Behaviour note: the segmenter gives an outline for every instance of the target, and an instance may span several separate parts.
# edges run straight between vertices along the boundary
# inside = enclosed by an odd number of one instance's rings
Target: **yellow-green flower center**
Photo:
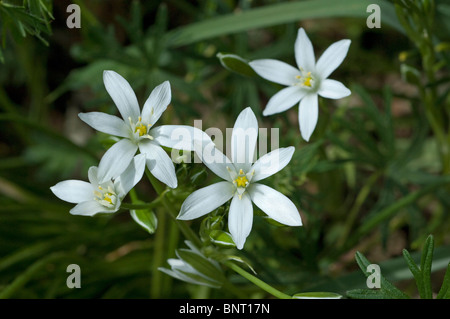
[[[145,124],[142,122],[142,118],[140,115],[136,123],[134,123],[130,116],[129,120],[132,131],[134,135],[134,139],[139,140],[142,138],[146,138],[151,140],[154,138],[153,137],[149,135],[149,131],[151,126],[153,125],[149,124]]]
[[[300,83],[302,86],[311,87],[313,86],[314,80],[311,74],[311,72],[308,72],[304,75],[297,75],[296,78]]]
[[[104,206],[109,208],[114,207],[117,201],[117,196],[115,192],[111,186],[108,186],[107,190],[105,190],[102,186],[98,186],[98,190],[95,190],[94,193],[95,196],[94,199]]]
[[[137,126],[136,124],[135,130],[135,134],[137,131],[140,137],[141,137],[146,134],[147,134],[147,126],[143,125],[145,124],[140,123],[139,122]]]
[[[237,172],[229,167],[227,167],[227,169],[230,174],[233,185],[236,187],[235,192],[241,200],[242,196],[246,190],[249,186],[253,176],[255,173],[255,171],[250,172],[246,174],[243,170],[244,169],[240,169],[238,174]]]
[[[233,181],[235,182],[237,187],[246,187],[248,183],[248,180],[246,176],[245,175],[243,176],[239,176]]]

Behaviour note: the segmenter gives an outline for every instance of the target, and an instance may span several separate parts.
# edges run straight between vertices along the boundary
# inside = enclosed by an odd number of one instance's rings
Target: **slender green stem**
[[[357,217],[361,207],[370,193],[372,187],[378,179],[381,174],[381,171],[376,171],[368,178],[366,183],[360,190],[356,198],[355,202],[350,211],[346,220],[346,223],[344,227],[344,231],[338,243],[339,247],[343,246],[347,239]]]
[[[180,231],[177,224],[175,223],[173,219],[169,219],[168,222],[168,235],[166,241],[166,250],[167,252],[166,257],[169,258],[175,257],[175,252],[178,246],[180,234]],[[163,280],[164,284],[163,289],[164,295],[168,296],[171,292],[172,282],[172,277],[168,276],[164,276]]]
[[[157,269],[162,266],[165,260],[165,249],[166,231],[167,215],[162,213],[163,214],[158,214],[158,227],[154,239],[154,247],[152,265],[152,276],[151,281],[150,294],[151,298],[156,299],[161,298],[161,295],[163,287],[162,281],[163,281],[162,273]]]
[[[242,276],[262,289],[274,296],[280,299],[292,299],[292,297],[276,289],[258,278],[244,270],[242,268],[235,264],[231,262],[225,262],[226,265],[234,271]]]
[[[437,96],[435,68],[437,57],[434,49],[434,45],[431,37],[434,20],[435,8],[433,2],[429,2],[430,7],[426,10],[423,6],[415,6],[413,2],[411,8],[417,8],[411,12],[405,8],[398,2],[395,7],[398,19],[404,28],[408,36],[415,44],[420,52],[423,70],[426,76],[426,84],[432,84],[424,87],[418,85],[421,99],[424,105],[426,117],[435,136],[442,165],[442,171],[445,175],[450,174],[450,149],[449,145],[450,137],[450,133],[445,128],[443,112],[445,108],[440,107],[437,102]]]
[[[143,203],[139,204],[131,203],[121,203],[121,208],[129,210],[151,209],[152,209],[156,207],[161,204],[163,194],[159,197],[150,203]]]
[[[164,206],[167,210],[170,215],[174,220],[185,237],[195,245],[198,247],[202,247],[202,242],[194,232],[187,224],[176,219],[177,214],[178,215],[177,211],[174,207],[172,202],[166,197],[162,197],[161,201]],[[158,195],[161,195],[164,191],[163,187],[157,179],[146,169],[146,174],[148,178]]]

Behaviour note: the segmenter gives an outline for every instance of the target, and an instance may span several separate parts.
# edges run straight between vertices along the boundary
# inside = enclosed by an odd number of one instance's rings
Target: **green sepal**
[[[403,63],[400,66],[400,70],[402,78],[405,82],[413,84],[418,86],[422,85],[421,76],[420,71],[413,67]]]
[[[245,76],[252,77],[257,75],[256,73],[250,66],[246,60],[234,54],[219,53],[216,55],[223,67],[231,71]]]
[[[234,247],[236,246],[230,234],[227,232],[220,230],[212,230],[209,235],[212,242],[216,245],[222,247]]]
[[[130,214],[134,221],[149,233],[152,234],[156,231],[158,222],[157,223],[157,218],[153,211],[152,211],[145,209],[140,209],[138,210],[130,210]]]

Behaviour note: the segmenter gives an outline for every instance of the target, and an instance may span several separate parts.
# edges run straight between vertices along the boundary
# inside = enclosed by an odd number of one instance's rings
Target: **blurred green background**
[[[435,132],[430,127],[419,88],[434,89],[443,127],[449,128],[450,5],[438,0],[432,37],[436,46],[436,83],[416,83],[412,77],[424,79],[420,51],[396,18],[394,7],[389,1],[288,1],[264,0],[69,1],[0,1],[1,54],[0,85],[0,298],[235,298],[232,292],[191,285],[171,278],[158,271],[183,243],[184,239],[171,219],[157,207],[158,229],[150,235],[133,221],[127,211],[91,217],[69,215],[71,205],[61,201],[50,192],[49,187],[65,179],[87,179],[87,168],[96,164],[112,141],[110,137],[95,132],[78,118],[78,112],[98,111],[115,114],[116,110],[102,83],[102,70],[114,70],[129,80],[142,106],[154,86],[169,79],[172,89],[172,103],[159,123],[194,125],[194,119],[203,119],[203,127],[229,128],[243,108],[252,106],[261,127],[280,129],[280,147],[295,146],[296,151],[290,164],[267,182],[293,200],[302,215],[304,226],[299,228],[277,227],[256,216],[244,250],[232,252],[247,260],[263,280],[287,293],[324,290],[344,294],[349,289],[364,288],[366,282],[354,259],[355,251],[362,251],[371,262],[380,264],[382,274],[414,297],[418,293],[401,254],[405,247],[417,258],[427,235],[434,234],[435,245],[432,281],[435,293],[439,288],[450,257],[450,217],[449,174],[441,158]],[[321,100],[318,125],[309,144],[302,140],[298,129],[297,108],[269,117],[261,117],[266,102],[280,87],[259,78],[234,73],[222,66],[216,54],[233,53],[247,60],[262,58],[278,59],[294,65],[294,43],[299,26],[305,28],[318,56],[333,42],[345,38],[353,40],[348,55],[332,76],[351,88],[352,96],[342,100]],[[178,164],[179,198],[210,183],[211,173],[203,179],[191,178],[205,168],[200,164]],[[271,298],[268,294],[226,269],[228,279],[249,298]],[[371,3],[381,3],[381,29],[368,29],[366,6]],[[81,289],[69,289],[66,285],[68,264],[78,264],[81,268]],[[81,28],[68,29],[66,22],[70,14],[66,9],[73,2],[81,7]],[[135,189],[141,200],[150,201],[156,197],[150,184],[142,181]],[[200,221],[192,221],[190,226],[197,231]]]

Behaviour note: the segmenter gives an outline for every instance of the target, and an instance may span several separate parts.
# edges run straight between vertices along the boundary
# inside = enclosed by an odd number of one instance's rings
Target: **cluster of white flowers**
[[[253,162],[256,146],[258,127],[256,116],[248,106],[241,112],[234,125],[231,142],[231,159],[218,150],[207,134],[193,127],[181,125],[165,125],[153,127],[171,102],[171,90],[168,80],[153,89],[141,111],[135,94],[129,83],[115,71],[105,71],[103,75],[104,83],[122,118],[99,112],[82,113],[78,116],[94,129],[121,138],[103,155],[98,167],[90,167],[88,174],[89,182],[70,180],[61,182],[50,188],[54,194],[61,199],[77,205],[69,212],[76,215],[92,216],[98,213],[112,213],[118,211],[125,196],[142,178],[145,168],[156,178],[172,189],[178,186],[174,163],[161,146],[187,151],[195,151],[205,165],[224,181],[216,183],[193,192],[184,202],[177,218],[181,220],[191,220],[211,212],[231,199],[228,218],[228,228],[237,248],[242,249],[253,225],[253,203],[274,220],[289,226],[302,226],[302,221],[299,212],[291,200],[276,190],[257,182],[278,172],[290,162],[294,152],[294,147],[280,148],[265,155]],[[299,102],[299,121],[302,137],[308,141],[316,125],[318,117],[318,96],[336,99],[347,96],[351,93],[342,83],[327,78],[342,62],[348,51],[350,40],[341,40],[331,45],[316,63],[313,48],[304,30],[300,28],[295,46],[295,56],[299,69],[280,61],[268,59],[251,61],[250,66],[263,78],[287,86],[270,99],[263,113],[269,115],[284,111]],[[180,132],[184,133],[183,140],[172,138]]]

